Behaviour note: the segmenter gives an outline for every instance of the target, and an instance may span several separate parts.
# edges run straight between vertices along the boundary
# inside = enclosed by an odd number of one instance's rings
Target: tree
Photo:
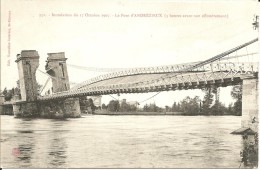
[[[177,105],[175,101],[174,104],[172,106],[171,111],[175,112],[179,111],[177,109]]]
[[[149,107],[148,104],[145,104],[143,108],[143,112],[144,111],[148,112],[149,111]]]
[[[190,98],[188,95],[186,98],[181,101],[181,110],[185,113],[183,114],[190,115],[198,115],[200,110],[199,104],[200,100],[198,96],[193,97],[195,98]]]
[[[137,111],[137,106],[135,105],[130,105],[130,111]]]
[[[202,109],[202,114],[206,115],[210,115],[211,114],[211,110],[210,108],[212,104],[213,100],[212,89],[210,88],[205,89],[207,90],[202,90],[206,93],[203,100]]]
[[[234,104],[230,103],[227,108],[226,111],[227,109],[227,113],[233,115],[234,114],[233,111],[233,105]]]
[[[233,109],[234,115],[241,116],[242,114],[242,101],[241,100],[237,100],[234,104]]]
[[[238,100],[242,100],[242,85],[236,85],[232,87],[231,94],[232,98]]]
[[[137,109],[138,108],[134,105],[129,104],[125,102],[122,102],[119,110],[124,112],[131,111],[136,111]]]
[[[170,111],[170,107],[166,105],[165,107],[165,111],[168,112]]]
[[[96,110],[96,106],[94,104],[93,99],[89,98],[88,101],[92,111],[95,111]]]
[[[215,103],[211,108],[211,114],[216,115],[224,115],[224,113],[225,113],[227,109],[226,108],[221,102],[217,101]]]
[[[163,110],[163,109],[159,107],[154,103],[153,104],[149,104],[149,105],[146,104],[143,109],[143,111],[150,112],[162,112]]]
[[[236,100],[234,104],[233,109],[234,114],[239,116],[242,115],[242,85],[235,85],[237,86],[233,86],[231,92],[231,94],[232,98]]]
[[[2,93],[4,96],[7,94],[7,88],[5,87]]]
[[[150,104],[149,107],[148,111],[149,110],[151,112],[158,112],[162,109],[158,109],[160,108],[154,103],[155,104]]]
[[[4,88],[3,92],[2,93],[5,97],[5,101],[10,101],[12,98],[14,94],[14,90],[13,89],[11,90],[7,90],[7,88]]]
[[[120,111],[124,111],[122,112],[126,111],[129,111],[129,106],[126,102],[122,102],[120,107]]]
[[[176,111],[179,111],[177,112],[181,111],[181,106],[179,102],[178,102],[177,106]]]
[[[115,112],[119,111],[120,105],[118,100],[111,100],[108,105],[107,108],[109,111]]]
[[[103,103],[101,108],[105,110],[106,108],[107,110],[107,106]]]

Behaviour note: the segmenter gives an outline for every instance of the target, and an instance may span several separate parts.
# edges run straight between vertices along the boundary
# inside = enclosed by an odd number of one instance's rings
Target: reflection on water
[[[19,153],[17,156],[17,157],[20,161],[21,162],[25,163],[26,164],[30,164],[31,158],[32,155],[33,157],[33,151],[34,145],[31,143],[27,144],[24,144],[18,145]]]
[[[23,143],[17,143],[19,151],[19,153],[17,156],[18,159],[16,159],[20,161],[18,162],[21,162],[22,167],[27,167],[27,165],[31,165],[31,160],[34,155],[35,143],[34,134],[33,136],[34,131],[33,130],[35,127],[35,123],[33,122],[29,122],[25,124],[28,129],[22,129],[16,130],[17,134],[17,137],[23,137],[27,141],[26,143],[22,142]],[[20,125],[19,124],[15,125],[19,128],[20,128]],[[31,135],[28,135],[29,134]]]
[[[50,158],[49,163],[52,167],[64,167],[66,166],[61,166],[65,164],[67,156],[66,155],[66,150],[67,146],[66,143],[66,139],[60,134],[63,134],[59,131],[52,131],[54,132],[50,134],[50,148],[48,152],[49,158]],[[51,124],[51,128],[54,129],[58,128],[56,127],[60,127],[62,128],[66,122],[55,122],[55,121]]]
[[[1,155],[2,167],[7,168],[110,168],[239,168],[241,160],[240,153],[243,146],[243,142],[241,136],[237,135],[231,135],[230,132],[240,128],[241,117],[229,116],[142,116],[88,116],[76,119],[58,120],[42,119],[24,120],[2,115],[1,118]],[[14,148],[19,148],[19,152],[12,154]]]

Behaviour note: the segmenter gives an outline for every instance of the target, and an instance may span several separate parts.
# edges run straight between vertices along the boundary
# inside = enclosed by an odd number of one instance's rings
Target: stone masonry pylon
[[[63,52],[59,52],[61,53],[48,53],[48,57],[46,63],[47,61],[45,68],[48,74],[52,76],[51,78],[52,80],[52,90],[54,93],[57,92],[66,91],[70,89],[69,79],[68,75],[66,62],[67,58],[65,58],[65,53]]]
[[[247,78],[246,76],[242,78],[243,80],[243,84],[242,103],[242,127],[247,128],[251,128],[254,132],[258,132],[258,122],[259,124],[258,115],[258,78],[256,77],[252,77],[248,76]]]
[[[37,100],[38,91],[37,88],[37,83],[35,74],[37,69],[39,65],[39,55],[37,51],[35,50],[23,50],[20,55],[18,53],[16,62],[18,66],[19,80],[20,84],[21,98],[23,101],[33,101]]]

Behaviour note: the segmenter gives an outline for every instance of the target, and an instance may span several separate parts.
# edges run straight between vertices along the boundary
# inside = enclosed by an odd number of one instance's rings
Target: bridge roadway
[[[224,87],[230,85],[234,85],[238,84],[242,81],[241,77],[249,74],[245,73],[231,70],[226,72],[223,71],[219,72],[200,72],[190,73],[176,74],[168,78],[164,78],[168,73],[146,74],[134,75],[117,77],[109,79],[103,81],[99,81],[85,86],[75,90],[66,91],[54,94],[47,96],[38,97],[38,100],[45,100],[62,98],[66,98],[84,96],[104,95],[108,94],[129,93],[142,93],[175,90],[200,89],[209,86],[215,85]],[[258,74],[257,73],[252,73],[248,75],[254,76]],[[153,80],[156,78],[162,78],[160,79]]]

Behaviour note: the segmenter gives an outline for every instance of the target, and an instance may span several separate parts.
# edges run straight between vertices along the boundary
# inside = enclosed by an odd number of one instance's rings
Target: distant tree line
[[[148,106],[148,104],[144,105],[143,109],[142,110],[142,111],[147,112],[162,112],[165,110],[163,108],[159,107],[154,103],[153,104],[149,104]]]
[[[223,103],[222,103],[218,100],[217,95],[217,89],[216,87],[206,88],[202,90],[205,94],[203,100],[201,101],[197,95],[193,99],[188,96],[178,103],[174,102],[174,103],[171,108],[168,106],[164,107],[166,111],[179,112],[183,112],[184,115],[238,115],[238,116],[242,115],[242,85],[235,85],[237,86],[233,86],[231,92],[231,96],[235,99],[235,103],[233,104],[229,104],[227,108]],[[214,95],[216,97],[214,102],[213,104],[214,99]]]
[[[182,112],[183,115],[239,115],[237,116],[242,115],[242,85],[237,85],[232,87],[231,95],[235,100],[235,104],[229,104],[227,108],[224,104],[219,101],[218,102],[217,93],[217,89],[216,87],[206,88],[202,90],[205,94],[203,100],[201,100],[197,95],[193,98],[192,98],[188,96],[179,102],[174,102],[172,106],[165,106],[165,108],[162,108],[158,106],[154,103],[149,104],[145,104],[142,108],[137,108],[137,106],[128,104],[129,103],[123,102],[120,104],[118,100],[111,100],[108,105],[102,104],[102,109],[105,109],[112,112],[121,112],[119,111],[125,112],[129,111],[129,112],[133,111],[156,112]],[[215,103],[214,100],[214,95],[215,97]]]
[[[125,102],[123,102],[120,104],[118,100],[111,100],[108,105],[102,104],[102,107],[100,108],[105,109],[112,112],[120,112],[118,111],[122,112],[133,111],[137,111],[137,107],[136,105],[132,105]]]

